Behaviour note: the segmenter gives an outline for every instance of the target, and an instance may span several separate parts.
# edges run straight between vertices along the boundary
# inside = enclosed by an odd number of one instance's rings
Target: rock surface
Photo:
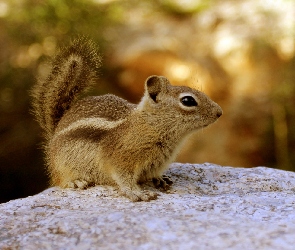
[[[119,196],[116,188],[104,186],[98,186],[84,190],[61,189],[56,187],[48,189],[37,195],[0,204],[0,249],[162,249],[291,249],[295,249],[295,173],[262,167],[247,169],[241,168],[223,167],[211,164],[180,164],[174,163],[166,173],[174,182],[171,189],[165,193],[160,192],[158,199],[150,202],[140,202],[134,203],[123,197]],[[144,188],[155,189],[147,184]]]

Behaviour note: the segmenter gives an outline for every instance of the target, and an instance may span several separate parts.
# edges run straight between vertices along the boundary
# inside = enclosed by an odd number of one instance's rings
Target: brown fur
[[[101,60],[97,53],[93,51],[93,43],[82,39],[74,42],[65,52],[61,52],[53,62],[52,71],[48,78],[35,86],[33,104],[36,116],[45,132],[47,163],[51,177],[52,185],[58,185],[62,187],[73,187],[84,188],[92,184],[118,185],[122,193],[133,201],[156,199],[156,193],[142,190],[138,183],[153,179],[158,186],[166,188],[172,183],[166,178],[162,178],[162,174],[174,158],[181,143],[191,132],[209,125],[217,120],[222,114],[221,108],[203,93],[197,90],[182,86],[172,86],[166,77],[152,76],[146,80],[144,96],[138,105],[131,104],[124,100],[113,95],[107,95],[96,97],[87,97],[73,104],[78,95],[86,88],[92,85],[96,74],[96,70]],[[194,104],[182,101],[183,97],[197,102]]]

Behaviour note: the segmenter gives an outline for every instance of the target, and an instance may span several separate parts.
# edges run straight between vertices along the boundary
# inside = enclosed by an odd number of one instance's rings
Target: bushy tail
[[[56,55],[51,64],[51,70],[48,76],[43,80],[39,80],[33,88],[31,93],[33,98],[32,104],[33,108],[33,112],[37,120],[44,131],[44,135],[46,139],[50,139],[58,123],[65,111],[69,109],[77,97],[83,92],[93,85],[98,76],[98,69],[101,65],[101,58],[97,51],[95,44],[91,41],[83,37],[73,41],[70,46],[64,48]]]

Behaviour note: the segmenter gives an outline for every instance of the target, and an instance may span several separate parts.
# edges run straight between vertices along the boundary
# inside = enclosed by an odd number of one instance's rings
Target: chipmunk
[[[216,121],[222,114],[222,109],[202,92],[185,86],[172,86],[167,78],[163,76],[149,76],[145,82],[145,92],[139,104],[132,104],[114,95],[91,96],[76,100],[84,91],[95,84],[98,70],[101,65],[101,58],[97,51],[95,44],[85,38],[80,38],[73,41],[71,45],[61,50],[52,61],[51,73],[43,80],[38,80],[32,91],[32,100],[33,111],[44,132],[45,142],[44,146],[48,171],[51,178],[51,185],[57,185],[63,188],[77,188],[84,189],[91,185],[109,185],[118,186],[121,193],[133,201],[148,201],[156,198],[158,193],[142,189],[139,184],[152,179],[157,188],[168,189],[172,182],[166,177],[162,175],[174,158],[181,144],[192,132],[205,127]]]

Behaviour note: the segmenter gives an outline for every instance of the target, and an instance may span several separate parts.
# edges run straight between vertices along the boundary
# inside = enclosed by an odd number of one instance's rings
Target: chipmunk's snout
[[[215,112],[216,119],[220,118],[222,116],[223,112],[222,108],[216,103],[215,102],[213,108],[214,106],[213,116]]]

